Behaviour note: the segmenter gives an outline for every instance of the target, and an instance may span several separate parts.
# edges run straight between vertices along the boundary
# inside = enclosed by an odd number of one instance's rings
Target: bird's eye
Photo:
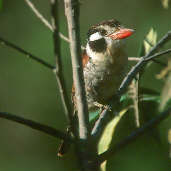
[[[103,35],[103,36],[107,34],[107,31],[103,29],[100,30],[101,35]]]

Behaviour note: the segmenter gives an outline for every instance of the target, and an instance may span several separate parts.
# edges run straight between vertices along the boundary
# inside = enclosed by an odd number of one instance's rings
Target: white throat
[[[93,51],[89,45],[89,43],[87,43],[86,47],[86,51],[88,55],[94,62],[101,62],[112,61],[114,56],[116,55],[114,54],[118,52],[117,51],[122,49],[123,51],[123,45],[125,44],[123,40],[122,41],[118,40],[112,40],[111,38],[107,38],[107,36],[105,39],[107,43],[107,50],[104,52],[97,52]],[[96,36],[98,36],[93,34],[94,35],[93,38]]]
[[[89,39],[89,41],[93,41],[101,39],[102,37],[99,32],[95,32],[97,33],[92,34]]]

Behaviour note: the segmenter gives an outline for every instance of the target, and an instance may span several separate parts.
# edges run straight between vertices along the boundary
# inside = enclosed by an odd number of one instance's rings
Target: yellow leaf
[[[149,52],[152,47],[156,44],[157,40],[157,33],[152,27],[149,32],[146,36],[144,41],[145,53],[146,54]]]
[[[103,134],[99,142],[98,147],[98,154],[100,154],[107,150],[109,147],[112,140],[112,137],[114,133],[116,127],[119,122],[124,114],[128,111],[128,108],[124,108],[126,109],[121,110],[117,116],[109,122],[105,129],[104,130]],[[105,171],[106,169],[106,162],[103,162],[101,166],[102,171]]]
[[[164,8],[167,9],[169,8],[169,1],[171,0],[161,0],[161,2]]]

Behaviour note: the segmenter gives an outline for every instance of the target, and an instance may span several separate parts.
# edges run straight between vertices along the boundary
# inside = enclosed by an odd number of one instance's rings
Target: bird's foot
[[[109,109],[107,110],[111,111],[111,107],[110,109],[109,105],[105,105],[97,102],[92,103],[101,110],[100,111],[100,112],[105,109]]]

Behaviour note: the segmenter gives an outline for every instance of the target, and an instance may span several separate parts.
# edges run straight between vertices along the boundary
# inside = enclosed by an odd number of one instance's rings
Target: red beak
[[[113,39],[113,40],[117,40],[126,38],[130,36],[134,33],[134,30],[133,29],[121,28],[121,29],[107,36],[109,37]]]

